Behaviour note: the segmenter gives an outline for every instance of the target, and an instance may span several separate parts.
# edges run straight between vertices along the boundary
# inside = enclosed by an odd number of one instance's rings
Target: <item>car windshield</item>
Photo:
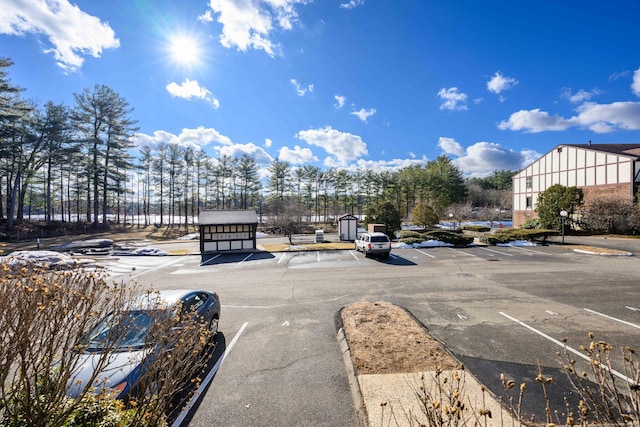
[[[106,349],[117,351],[121,350],[140,349],[145,346],[148,333],[154,322],[154,317],[150,311],[129,311],[116,315],[112,313],[106,317],[87,334],[83,338],[79,344],[88,351],[100,351]]]
[[[385,236],[372,236],[371,239],[372,242],[388,242],[388,238]]]

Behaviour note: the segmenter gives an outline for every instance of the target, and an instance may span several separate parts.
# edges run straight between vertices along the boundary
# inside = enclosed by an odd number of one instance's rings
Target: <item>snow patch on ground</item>
[[[47,267],[53,269],[67,269],[76,268],[77,262],[71,256],[59,252],[51,251],[15,251],[3,257],[0,257],[0,263],[7,265],[11,268],[19,268],[28,265],[36,265],[42,267]]]
[[[540,246],[537,243],[525,240],[517,240],[512,242],[504,243],[499,243],[495,245],[498,246],[505,246],[503,247],[512,246]]]
[[[186,235],[178,237],[177,240],[195,240],[199,239],[199,233],[191,233]]]
[[[165,256],[169,255],[169,253],[163,250],[158,248],[149,247],[146,247],[142,248],[138,248],[134,250],[130,253],[130,255],[141,256]]]
[[[452,247],[456,245],[436,240],[430,240],[417,243],[412,244],[400,243],[396,243],[392,244],[392,247],[395,248],[407,249],[414,248],[440,247]]]

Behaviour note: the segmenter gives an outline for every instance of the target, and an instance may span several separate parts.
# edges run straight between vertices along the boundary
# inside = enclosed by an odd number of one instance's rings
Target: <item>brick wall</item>
[[[633,200],[629,184],[610,184],[612,185],[607,185],[584,187],[582,188],[585,202],[586,202],[590,199],[606,196],[611,196],[629,199],[630,201]]]

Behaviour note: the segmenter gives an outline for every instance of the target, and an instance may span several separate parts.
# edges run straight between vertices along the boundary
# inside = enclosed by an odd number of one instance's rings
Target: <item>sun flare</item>
[[[177,62],[187,65],[193,64],[199,61],[200,57],[200,50],[197,41],[192,38],[184,36],[175,36],[170,42],[170,53],[172,58]]]

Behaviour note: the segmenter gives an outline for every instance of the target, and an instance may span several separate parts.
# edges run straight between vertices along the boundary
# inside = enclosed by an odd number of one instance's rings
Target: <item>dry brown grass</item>
[[[344,330],[350,349],[353,362],[358,374],[385,374],[408,373],[437,370],[436,368],[444,370],[457,369],[458,363],[443,347],[440,343],[428,335],[427,331],[405,310],[395,305],[383,301],[373,303],[357,303],[344,308],[341,313]]]

